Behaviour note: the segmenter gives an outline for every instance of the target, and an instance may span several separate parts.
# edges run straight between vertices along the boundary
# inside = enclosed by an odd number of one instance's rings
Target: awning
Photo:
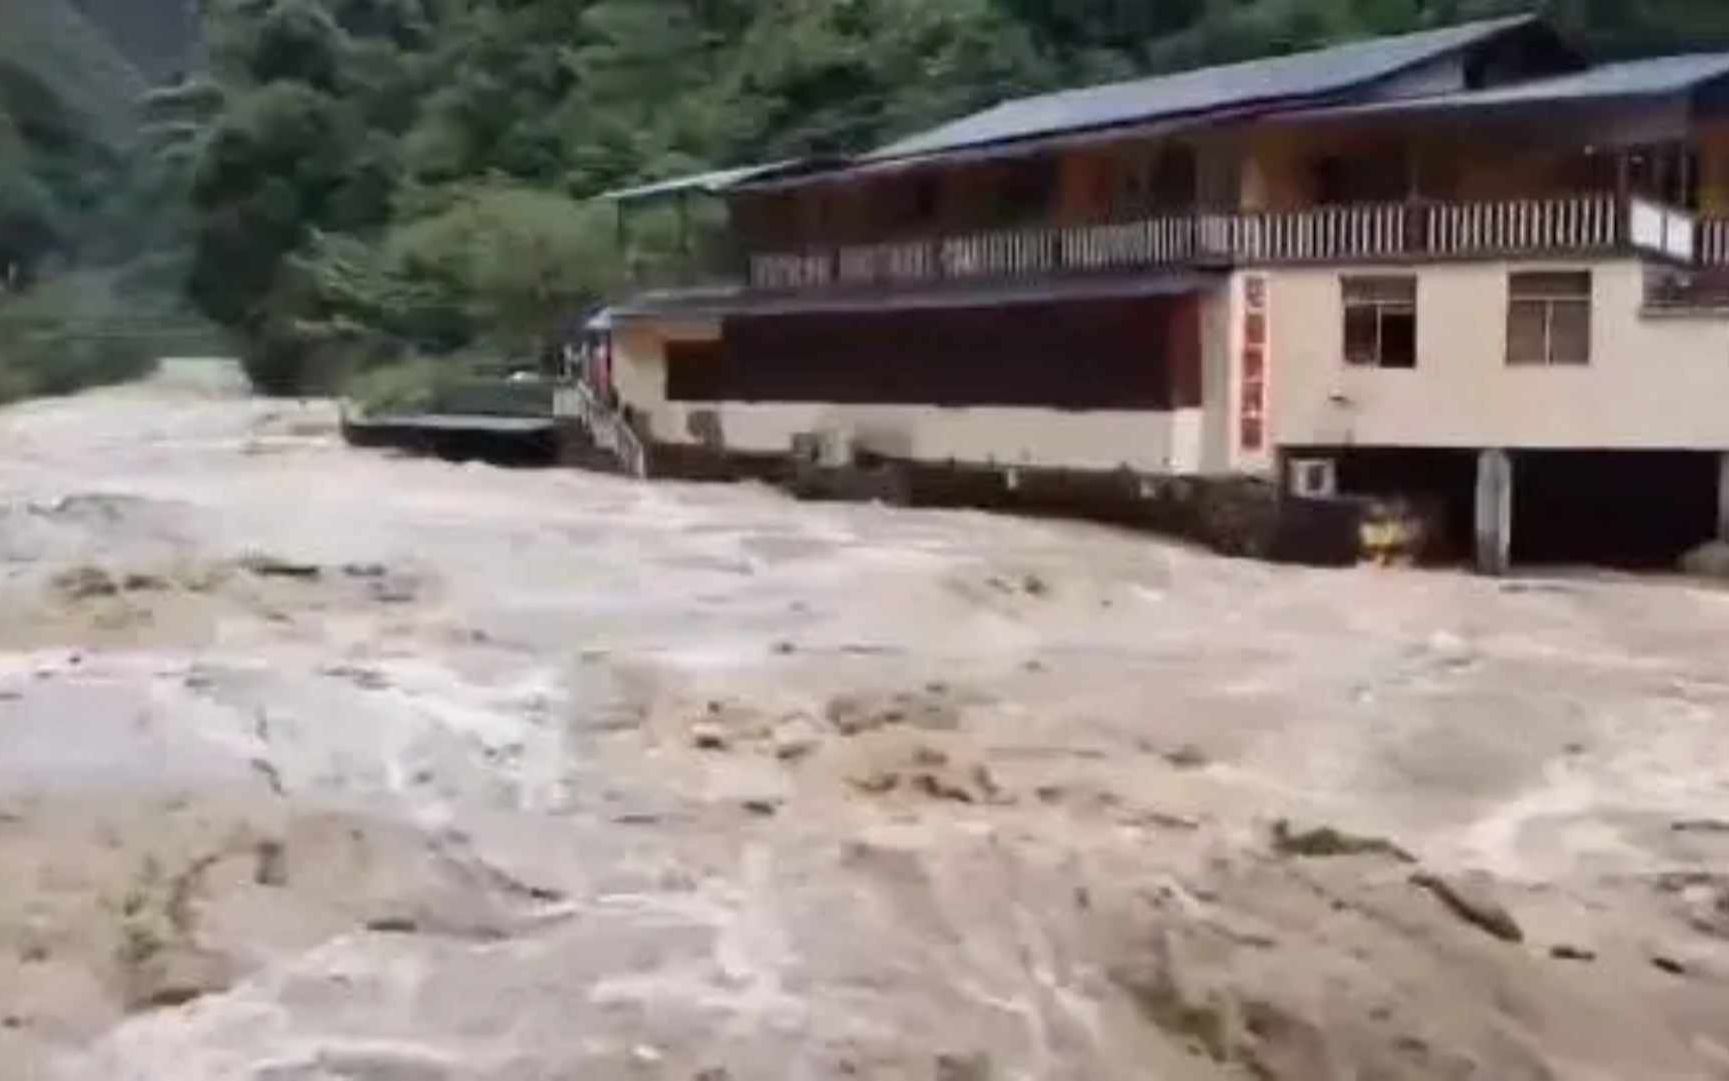
[[[887,312],[1174,296],[1205,292],[1219,285],[1223,276],[1190,270],[1155,274],[1083,275],[1014,281],[994,280],[936,283],[920,288],[822,289],[803,292],[775,292],[756,290],[685,290],[642,294],[611,308],[615,321],[673,317],[723,318],[731,316],[839,312]]]

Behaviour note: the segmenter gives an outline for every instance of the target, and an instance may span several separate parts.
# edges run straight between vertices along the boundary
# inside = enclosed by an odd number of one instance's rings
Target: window
[[[1511,274],[1509,281],[1508,340],[1507,363],[1511,365],[1585,365],[1590,360],[1591,274],[1587,272],[1540,272]]]
[[[1414,277],[1350,277],[1343,279],[1344,333],[1345,359],[1348,364],[1384,368],[1411,369],[1416,367],[1416,282]]]

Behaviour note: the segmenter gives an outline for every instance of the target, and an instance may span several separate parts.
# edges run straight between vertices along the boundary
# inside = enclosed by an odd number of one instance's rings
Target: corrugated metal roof
[[[1537,22],[1528,15],[1463,24],[1436,30],[1350,43],[1325,49],[1014,100],[889,145],[866,155],[870,159],[920,155],[989,143],[1224,109],[1255,103],[1319,96],[1360,86]]]
[[[708,194],[717,194],[740,184],[802,165],[802,160],[795,159],[763,164],[718,170],[604,192],[595,198],[605,200],[628,201],[693,191]]]
[[[1401,114],[1492,108],[1502,106],[1555,104],[1613,99],[1662,97],[1687,93],[1704,84],[1729,75],[1729,52],[1672,56],[1610,64],[1577,73],[1501,87],[1402,100],[1315,108],[1280,115],[1277,120],[1376,114]]]
[[[724,293],[708,290],[645,294],[613,309],[615,318],[627,320],[671,316],[715,317],[830,312],[876,312],[975,307],[1082,300],[1184,295],[1214,288],[1222,279],[1218,276],[1188,271],[1147,274],[1094,275],[1015,281],[990,280],[935,284],[921,288],[832,290],[790,294],[753,293],[742,289]]]

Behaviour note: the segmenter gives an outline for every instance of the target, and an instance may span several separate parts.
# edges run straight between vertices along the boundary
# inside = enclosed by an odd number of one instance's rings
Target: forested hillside
[[[147,80],[156,83],[176,80],[197,64],[199,55],[199,0],[70,0],[90,21],[107,35],[114,45]]]
[[[13,267],[13,275],[27,271],[44,255],[68,246],[82,217],[90,213],[113,178],[119,155],[133,125],[133,107],[145,86],[137,70],[114,49],[108,37],[71,6],[56,0],[0,0],[0,268]]]
[[[184,71],[196,53],[189,0],[0,0],[0,399],[70,388],[136,373],[160,341],[130,327],[191,324],[177,295],[187,243],[184,183],[177,193],[161,185],[161,157],[150,152],[151,111],[145,95],[161,78]]]
[[[141,98],[149,87],[184,72],[195,54],[193,0],[0,0],[0,264],[30,268],[46,254],[65,254],[89,236],[95,218],[127,174],[128,156],[139,138]]]

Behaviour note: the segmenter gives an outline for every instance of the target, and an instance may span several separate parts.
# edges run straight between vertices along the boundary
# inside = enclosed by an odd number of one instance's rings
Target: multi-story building
[[[1003,492],[1091,480],[1135,500],[1228,479],[1263,478],[1297,498],[1370,491],[1428,497],[1491,569],[1506,563],[1511,521],[1565,555],[1568,539],[1618,537],[1637,550],[1679,550],[1720,530],[1729,498],[1729,53],[1588,65],[1542,20],[1515,17],[1006,103],[854,158],[741,170],[657,186],[635,195],[719,194],[727,208],[743,281],[731,287],[644,293],[613,309],[611,378],[654,462],[672,471],[704,459],[749,466],[818,445],[838,461],[871,463],[916,488],[963,476]]]

